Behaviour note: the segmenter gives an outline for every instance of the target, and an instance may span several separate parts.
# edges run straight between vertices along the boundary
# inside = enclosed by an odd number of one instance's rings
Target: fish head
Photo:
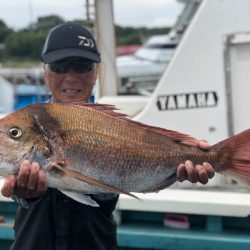
[[[25,108],[12,113],[5,117],[0,120],[0,175],[3,176],[16,173],[20,164],[22,160],[27,159],[31,159],[30,156],[34,150],[34,148],[38,148],[37,143],[44,144],[44,140],[40,132],[35,123],[31,113],[30,114],[29,109],[25,109]]]

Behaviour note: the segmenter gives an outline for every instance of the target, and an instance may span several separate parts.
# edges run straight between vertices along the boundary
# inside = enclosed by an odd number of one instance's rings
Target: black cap
[[[49,33],[45,42],[44,47],[42,53],[42,61],[47,64],[48,63],[52,63],[56,61],[70,57],[79,57],[93,61],[98,63],[101,61],[100,54],[97,49],[95,40],[91,32],[81,25],[76,24],[72,23],[66,23],[57,26],[52,29]]]

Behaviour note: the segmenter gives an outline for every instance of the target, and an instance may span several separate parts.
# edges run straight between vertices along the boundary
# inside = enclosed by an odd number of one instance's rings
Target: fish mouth
[[[72,89],[66,88],[68,89],[63,89],[62,91],[67,94],[75,94],[81,92],[81,89]]]

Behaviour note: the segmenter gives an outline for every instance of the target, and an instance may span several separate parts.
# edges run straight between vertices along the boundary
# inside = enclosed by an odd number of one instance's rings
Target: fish
[[[157,192],[170,186],[177,180],[176,171],[178,164],[190,160],[195,164],[210,163],[214,168],[215,172],[228,175],[240,183],[250,186],[250,129],[217,143],[205,151],[197,146],[197,139],[189,135],[175,131],[148,125],[129,119],[126,115],[119,112],[114,106],[105,104],[91,104],[83,102],[76,103],[42,103],[32,104],[16,111],[0,119],[0,175],[5,177],[11,174],[17,175],[21,162],[26,159],[33,162],[37,162],[47,177],[48,187],[55,188],[72,198],[82,203],[92,206],[98,206],[97,202],[90,198],[89,194],[112,193],[129,195],[136,198],[135,192],[144,193]]]

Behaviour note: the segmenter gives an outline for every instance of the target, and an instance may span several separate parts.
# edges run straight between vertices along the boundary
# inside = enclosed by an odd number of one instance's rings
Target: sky
[[[8,27],[18,30],[27,27],[32,22],[36,22],[37,18],[39,17],[51,15],[59,15],[66,21],[77,19],[86,19],[86,13],[85,6],[86,0],[0,0],[0,19],[3,20]],[[114,14],[114,18],[115,24],[123,26],[142,27],[140,26],[151,27],[164,27],[173,25],[184,5],[176,0],[113,0]],[[93,2],[93,0],[88,1]]]

